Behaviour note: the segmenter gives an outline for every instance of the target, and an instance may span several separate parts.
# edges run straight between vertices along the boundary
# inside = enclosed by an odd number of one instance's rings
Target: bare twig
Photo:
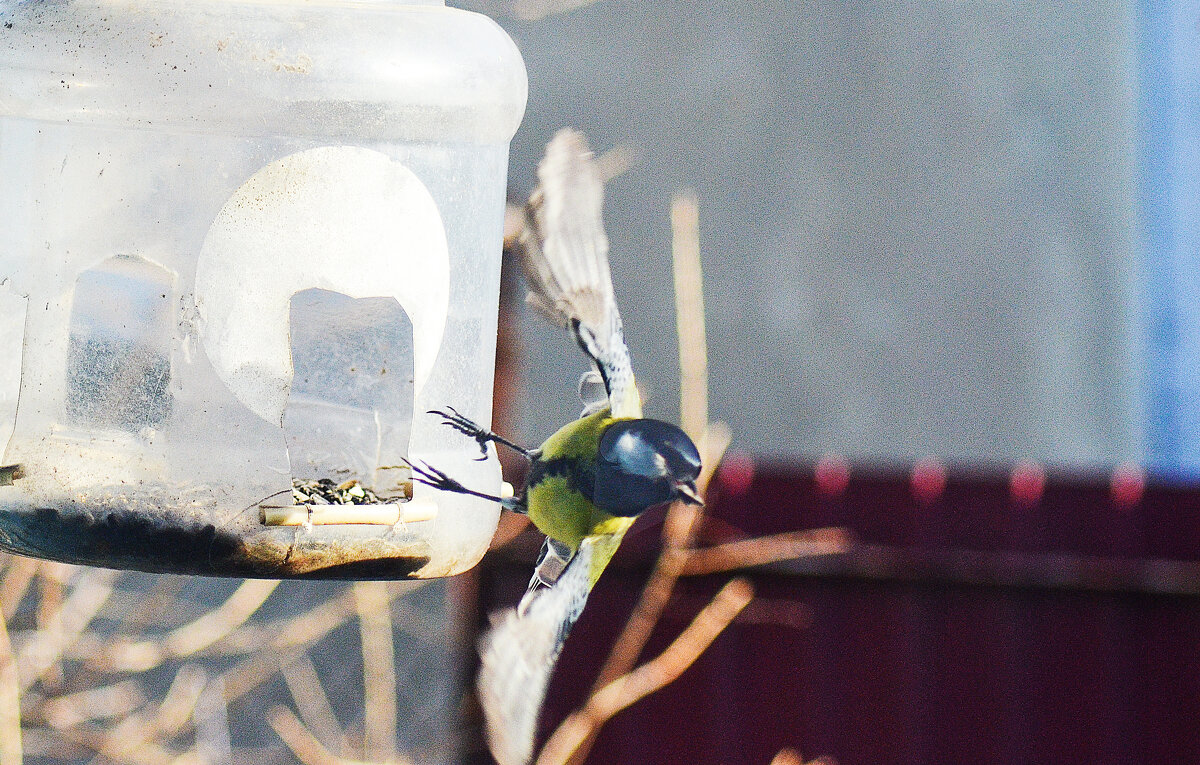
[[[22,732],[22,741],[24,748],[24,755],[31,758],[43,758],[48,761],[56,760],[77,763],[89,757],[92,753],[91,749],[65,737],[61,732],[45,728],[26,727]]]
[[[0,613],[0,765],[22,765],[22,748],[20,706],[20,695],[21,689],[15,660],[4,616]]]
[[[673,198],[671,208],[673,262],[674,268],[677,329],[679,341],[681,396],[681,427],[694,439],[699,439],[709,424],[707,393],[707,354],[702,275],[699,244],[698,217],[698,202],[694,191],[688,190],[679,193]]]
[[[511,12],[517,18],[528,21],[536,21],[551,15],[555,15],[593,4],[598,0],[511,0]]]
[[[156,743],[148,743],[133,750],[122,749],[118,751],[106,750],[109,743],[109,737],[105,732],[92,726],[81,726],[64,730],[59,733],[67,740],[98,753],[102,761],[132,765],[171,765],[178,757],[178,753]]]
[[[53,561],[40,561],[37,569],[38,591],[40,596],[36,602],[35,614],[37,627],[41,634],[48,635],[63,630],[60,621],[67,583],[73,568],[65,564]],[[59,685],[62,681],[61,655],[53,655],[38,677],[44,684]]]
[[[805,765],[802,755],[796,750],[790,748],[786,748],[779,751],[772,760],[770,765]]]
[[[63,729],[102,719],[126,717],[146,701],[138,682],[128,679],[112,684],[88,689],[49,700],[43,703],[38,710],[47,723],[54,728]]]
[[[612,648],[593,685],[593,693],[628,672],[635,664],[669,600],[687,559],[694,525],[698,518],[693,506],[676,503],[669,510],[664,525],[665,546],[637,603]],[[705,473],[701,475],[698,486],[702,492],[706,489],[713,469],[729,442],[728,430],[722,425],[715,425],[701,442],[705,452]]]
[[[246,580],[221,606],[172,631],[163,639],[132,642],[119,642],[107,648],[89,664],[112,671],[145,672],[169,660],[190,657],[234,634],[257,610],[278,585],[277,580]],[[263,641],[259,640],[254,646],[261,647]]]
[[[225,637],[246,622],[275,590],[280,582],[276,580],[256,580],[250,579],[243,582],[223,604],[192,622],[174,630],[165,638],[166,650],[174,658],[184,658],[199,652]]]
[[[189,578],[183,575],[165,575],[158,578],[148,593],[138,593],[137,604],[130,610],[122,614],[118,629],[121,633],[132,634],[142,631],[157,619],[177,605],[175,597]]]
[[[358,761],[337,757],[326,749],[312,734],[295,714],[284,706],[275,706],[268,711],[267,718],[269,723],[296,758],[304,765],[368,765]]]
[[[39,568],[40,564],[38,560],[21,556],[10,556],[10,563],[0,583],[0,608],[5,619],[11,619],[25,596],[33,579]]]
[[[844,554],[850,550],[854,542],[852,534],[846,529],[834,527],[782,533],[768,536],[746,539],[705,548],[686,551],[681,569],[681,575],[695,576],[732,571],[781,561],[814,556]]]
[[[231,703],[245,695],[273,677],[278,670],[280,653],[290,651],[294,653],[317,642],[357,614],[353,588],[349,588],[337,596],[302,614],[268,626],[266,630],[256,630],[253,634],[260,637],[265,634],[273,636],[270,640],[260,641],[256,650],[221,675],[221,679],[225,685],[225,698]],[[395,593],[389,591],[388,599],[395,598]],[[412,592],[411,586],[406,592]]]
[[[118,762],[139,763],[155,763],[175,758],[164,751],[157,742],[171,738],[188,722],[205,681],[205,672],[196,665],[184,665],[177,673],[165,695],[152,716],[141,714],[132,714],[110,730],[98,744],[98,752],[105,759]]]
[[[152,721],[152,726],[155,734],[162,734],[170,737],[179,732],[193,716],[198,701],[207,684],[208,677],[203,668],[194,664],[184,664],[178,671],[172,683],[159,706]]]
[[[296,758],[304,765],[342,765],[344,761],[331,753],[313,735],[293,712],[285,707],[277,705],[268,710],[267,720],[276,733]]]
[[[42,630],[50,629],[61,608],[65,595],[66,586],[73,568],[65,564],[53,561],[38,561],[36,571],[40,597],[37,602],[36,615],[38,628]]]
[[[603,181],[607,182],[625,173],[639,161],[640,153],[636,145],[628,141],[620,141],[595,159],[595,164],[598,172]]]
[[[310,657],[306,654],[301,654],[291,661],[282,663],[281,673],[296,705],[301,719],[314,736],[327,747],[341,740],[342,732],[327,695]]]
[[[684,430],[699,441],[704,471],[696,483],[703,494],[730,441],[729,429],[722,424],[709,423],[707,392],[707,361],[702,270],[699,251],[698,204],[694,193],[685,191],[673,198],[671,214],[678,340],[681,374],[681,418]],[[671,598],[694,538],[694,531],[702,515],[701,508],[678,502],[669,507],[663,526],[664,547],[635,607],[614,644],[592,687],[593,695],[632,669]],[[571,763],[582,763],[594,741],[595,728],[574,749]]]
[[[823,756],[806,762],[798,751],[790,748],[785,748],[778,753],[771,761],[771,765],[837,765],[836,761],[829,757]]]
[[[34,639],[29,641],[18,655],[17,660],[21,691],[27,690],[57,663],[62,654],[85,630],[111,594],[115,572],[108,570],[93,570],[83,573],[74,589],[50,618],[49,625]]]
[[[206,683],[197,699],[193,718],[196,748],[203,761],[209,765],[233,762],[233,743],[229,727],[228,706],[226,688],[222,677],[216,677]]]
[[[658,656],[610,683],[592,695],[581,709],[573,713],[556,729],[539,754],[536,765],[555,765],[568,762],[580,746],[611,717],[645,696],[658,690],[677,679],[707,648],[753,598],[753,589],[747,580],[738,578],[727,583],[679,636]]]
[[[352,591],[348,590],[296,616],[275,620],[266,624],[244,626],[232,632],[218,645],[213,646],[205,652],[214,655],[248,655],[245,659],[224,674],[230,701],[240,697],[243,691],[231,689],[251,689],[267,678],[257,679],[258,674],[251,670],[249,675],[242,674],[253,668],[265,669],[268,676],[278,670],[279,653],[316,643],[355,614]],[[119,642],[100,654],[90,665],[93,669],[110,672],[145,672],[168,658],[153,642]]]
[[[384,582],[357,582],[353,587],[360,628],[364,678],[364,758],[370,761],[386,762],[396,758],[396,684],[392,622],[390,612],[390,595]]]

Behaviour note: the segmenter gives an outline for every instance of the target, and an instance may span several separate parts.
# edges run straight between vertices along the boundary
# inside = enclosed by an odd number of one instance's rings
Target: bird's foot
[[[479,492],[468,488],[439,469],[422,461],[405,460],[412,470],[414,480],[439,490],[473,496],[502,504],[505,508],[516,509],[518,502],[510,497],[502,497]]]
[[[494,434],[463,415],[448,405],[445,410],[430,410],[429,414],[437,415],[443,418],[443,423],[474,440],[478,443],[482,456],[476,460],[481,461],[487,459],[487,443],[496,438]]]
[[[460,413],[452,407],[447,406],[445,410],[429,410],[429,414],[437,415],[443,418],[443,423],[472,439],[476,441],[480,448],[482,456],[477,461],[487,460],[487,442],[494,442],[509,447],[527,458],[531,458],[532,452],[480,425]]]
[[[414,479],[424,484],[440,490],[458,493],[472,493],[465,486],[439,469],[422,461],[406,461],[411,468]]]

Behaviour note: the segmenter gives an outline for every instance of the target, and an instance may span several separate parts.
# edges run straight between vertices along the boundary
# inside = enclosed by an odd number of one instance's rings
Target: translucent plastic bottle
[[[0,548],[105,566],[227,575],[425,577],[455,574],[479,560],[494,530],[499,510],[485,501],[435,492],[407,480],[403,457],[427,460],[480,490],[500,491],[497,461],[476,462],[479,447],[424,412],[449,405],[485,423],[490,417],[501,233],[509,140],[521,120],[527,91],[524,66],[512,41],[488,18],[426,2],[375,0],[68,0],[60,2],[0,2],[0,366],[0,446],[6,445],[0,485]],[[330,498],[376,502],[342,508],[317,507]],[[272,510],[281,510],[298,525],[267,525]]]

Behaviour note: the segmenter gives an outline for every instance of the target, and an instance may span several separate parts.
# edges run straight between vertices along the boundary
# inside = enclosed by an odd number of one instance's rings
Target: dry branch
[[[50,699],[40,705],[40,714],[50,726],[60,729],[68,728],[104,719],[125,717],[144,704],[146,700],[137,681],[128,679],[113,684],[86,689],[75,693]]]
[[[831,758],[823,756],[806,762],[798,751],[790,748],[785,748],[778,753],[771,761],[771,765],[837,765],[836,761]]]
[[[234,749],[229,724],[228,704],[226,696],[226,688],[222,677],[217,677],[205,684],[197,700],[193,717],[196,750],[206,764],[234,762]],[[249,761],[253,761],[253,757],[243,752],[242,757]]]
[[[516,18],[527,21],[536,21],[549,16],[563,13],[593,4],[598,0],[511,0],[510,11]]]
[[[671,207],[672,239],[677,326],[681,376],[681,427],[694,439],[698,439],[707,428],[709,421],[707,394],[707,354],[702,275],[700,257],[698,221],[698,202],[694,191],[689,190],[678,193],[673,199]]]
[[[20,682],[5,619],[0,612],[0,765],[22,765],[22,746],[20,708]]]
[[[734,579],[725,585],[679,636],[658,656],[610,683],[592,695],[581,709],[571,714],[554,732],[538,756],[537,765],[558,765],[570,761],[573,755],[608,719],[645,696],[658,690],[677,679],[707,648],[753,598],[753,587],[745,579]]]
[[[850,550],[854,542],[852,534],[847,529],[834,527],[789,532],[731,542],[705,548],[689,550],[685,553],[681,569],[682,575],[695,576],[734,571],[746,568],[805,557],[842,554]]]
[[[225,684],[227,701],[232,703],[271,678],[277,670],[282,652],[290,662],[304,648],[320,640],[357,614],[353,587],[345,590],[339,595],[302,614],[267,625],[266,629],[254,631],[256,635],[269,634],[275,637],[259,643],[256,650],[222,674],[221,679]],[[389,603],[395,594],[388,592]]]
[[[628,141],[620,141],[595,159],[596,169],[603,181],[607,182],[624,174],[640,160],[640,152],[636,145]]]
[[[111,760],[133,763],[159,763],[165,758],[173,759],[156,742],[170,738],[188,722],[205,681],[205,673],[198,666],[185,665],[180,668],[162,700],[150,718],[142,714],[130,715],[108,732],[99,744],[99,753]]]
[[[11,619],[25,596],[41,564],[38,560],[30,558],[13,556],[3,578],[0,582],[0,611],[6,620]]]
[[[301,654],[291,661],[282,663],[281,673],[298,710],[301,719],[305,725],[321,743],[327,747],[339,741],[342,735],[341,729],[320,679],[310,657],[306,654]]]
[[[638,601],[612,648],[593,685],[593,693],[629,671],[636,662],[672,595],[676,583],[687,561],[694,527],[700,516],[697,507],[676,502],[669,510],[664,523],[664,548]],[[718,424],[709,430],[701,442],[704,453],[705,470],[698,482],[699,491],[705,491],[715,465],[729,443],[729,432],[724,426]]]
[[[364,679],[364,758],[370,761],[386,762],[396,759],[396,681],[392,623],[390,612],[390,597],[386,584],[381,582],[358,582],[353,587],[360,629]]]
[[[177,606],[176,596],[188,580],[186,575],[168,575],[159,577],[149,592],[139,593],[134,607],[122,613],[117,629],[121,634],[136,634],[155,624],[157,620],[172,612]]]
[[[707,392],[707,361],[702,269],[699,250],[698,205],[694,192],[686,191],[676,195],[672,202],[672,252],[681,376],[680,412],[683,429],[699,441],[704,469],[696,485],[702,496],[731,440],[729,430],[722,424],[709,423]],[[636,605],[615,642],[592,687],[592,696],[631,671],[670,600],[694,539],[694,531],[703,515],[703,509],[676,501],[668,510],[663,529],[664,548]],[[580,763],[587,757],[599,726],[589,729],[568,755],[571,763]]]
[[[108,648],[104,653],[108,668],[127,671],[147,671],[171,659],[187,658],[204,650],[232,634],[256,612],[280,583],[276,580],[245,580],[221,606],[170,632],[165,638],[132,642],[121,642]]]
[[[122,765],[173,765],[180,755],[169,748],[156,744],[146,744],[136,750],[128,751],[123,748],[119,750],[105,749],[109,744],[109,738],[105,731],[89,726],[63,730],[60,735],[68,741],[93,751],[98,755],[92,762],[118,763]]]
[[[80,637],[111,594],[115,572],[108,570],[91,570],[82,574],[71,593],[53,613],[48,615],[48,625],[26,643],[23,649],[18,653],[17,662],[21,690],[25,691],[56,665],[64,650]]]
[[[247,621],[276,589],[279,584],[278,580],[245,580],[220,607],[205,614],[196,620],[173,631],[166,638],[167,649],[174,658],[188,657],[208,647],[231,633]]]
[[[317,740],[296,715],[284,706],[274,706],[268,711],[267,718],[269,723],[283,742],[303,765],[343,765],[344,761],[329,752],[321,742]]]

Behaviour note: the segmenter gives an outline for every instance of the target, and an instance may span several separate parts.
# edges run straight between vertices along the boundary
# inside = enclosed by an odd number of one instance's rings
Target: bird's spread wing
[[[583,135],[567,128],[554,136],[538,169],[539,184],[525,208],[525,225],[518,242],[530,291],[529,301],[556,323],[571,329],[579,345],[594,362],[602,388],[586,375],[580,390],[589,412],[609,407],[615,417],[641,417],[641,406],[610,275],[607,238],[602,223],[603,184]],[[500,613],[480,644],[481,666],[477,686],[485,717],[490,748],[500,765],[525,765],[532,755],[540,710],[554,666],[569,631],[584,608],[591,587],[620,542],[621,532],[585,538],[572,556],[570,549],[548,539],[529,589],[518,608]]]
[[[525,765],[531,758],[537,730],[538,717],[553,668],[570,629],[584,609],[591,586],[594,547],[592,539],[585,539],[553,586],[532,591],[519,616],[515,610],[510,609],[495,615],[492,629],[485,635],[480,646],[481,666],[477,687],[485,717],[490,750],[500,765]]]
[[[583,350],[591,357],[604,380],[611,409],[616,417],[641,417],[641,405],[613,291],[608,258],[608,240],[602,223],[603,184],[584,135],[566,128],[554,136],[538,169],[539,183],[525,208],[525,225],[519,240],[526,277],[530,287],[529,301],[554,322],[571,329]]]

